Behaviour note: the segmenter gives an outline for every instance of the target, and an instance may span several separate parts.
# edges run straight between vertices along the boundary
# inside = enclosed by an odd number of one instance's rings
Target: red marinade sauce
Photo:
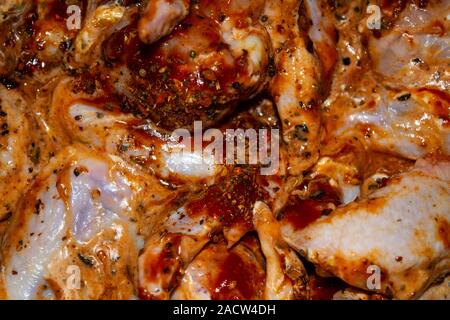
[[[67,11],[68,6],[65,1],[55,0],[47,3],[48,9],[48,15],[47,17],[51,19],[59,22],[63,22],[69,15]]]
[[[251,264],[243,260],[241,256],[236,252],[230,251],[230,252],[221,264],[221,268],[219,274],[213,283],[211,290],[211,295],[213,300],[235,300],[260,298],[261,297],[264,285],[265,277],[263,272],[258,272],[257,268]]]
[[[179,235],[174,235],[165,245],[161,252],[157,254],[153,254],[147,257],[146,257],[144,265],[145,271],[145,278],[149,281],[155,281],[161,277],[167,275],[169,276],[175,272],[180,264],[179,253],[181,240]]]
[[[242,224],[250,229],[252,228],[252,206],[260,196],[256,180],[255,171],[245,170],[241,168],[235,168],[231,177],[227,177],[220,182],[208,188],[204,195],[200,198],[189,203],[186,207],[188,214],[192,216],[196,216],[204,214],[219,220],[224,226],[229,227],[236,224]]]
[[[332,300],[335,293],[348,287],[343,281],[337,278],[332,277],[328,278],[324,278],[316,275],[310,276],[311,300]]]
[[[434,109],[435,114],[442,120],[444,125],[446,128],[450,126],[450,95],[445,92],[434,89],[424,88],[419,90],[419,92],[424,91],[428,91],[434,95],[430,102]]]
[[[338,192],[331,186],[327,183],[321,180],[316,181],[311,181],[308,186],[310,190],[310,198],[306,199],[302,199],[297,196],[291,196],[287,204],[281,213],[281,219],[285,219],[287,221],[296,229],[302,229],[315,221],[323,215],[329,214],[327,206],[330,202],[336,205],[340,205],[340,198]]]

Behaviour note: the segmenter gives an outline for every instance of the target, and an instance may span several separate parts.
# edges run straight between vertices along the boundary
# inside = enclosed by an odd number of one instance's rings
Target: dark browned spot
[[[441,219],[440,218],[437,224],[438,232],[438,237],[440,241],[442,241],[445,247],[445,249],[449,249],[450,247],[450,225],[447,220]]]

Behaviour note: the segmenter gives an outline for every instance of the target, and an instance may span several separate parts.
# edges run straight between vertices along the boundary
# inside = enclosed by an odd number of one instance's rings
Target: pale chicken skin
[[[450,209],[448,201],[450,190],[450,161],[419,160],[413,170],[391,178],[387,185],[370,194],[367,199],[338,208],[330,216],[321,218],[303,229],[297,229],[294,224],[285,223],[282,228],[283,237],[289,244],[323,269],[337,275],[349,283],[362,289],[369,289],[367,282],[370,265],[378,267],[382,275],[381,285],[377,290],[397,298],[412,298],[420,294],[435,277],[448,270],[450,249],[449,244]]]
[[[189,11],[189,6],[190,4],[188,0],[178,0],[174,1],[170,0],[160,0],[156,1],[149,1],[139,22],[138,29],[140,39],[146,43],[152,43],[169,34],[187,15]]]
[[[288,299],[376,300],[381,299],[449,299],[450,148],[449,2],[445,0],[379,1],[381,21],[373,21],[374,6],[366,1],[286,0],[32,0],[6,0],[0,6],[0,299],[213,299]],[[263,136],[276,165],[268,175],[262,171],[266,163],[250,163],[251,155],[263,147],[262,140],[253,145],[249,129]],[[211,154],[207,132],[219,134],[223,153]],[[245,161],[236,158],[239,149],[230,149],[229,143],[242,138]],[[196,138],[180,140],[179,132]]]
[[[379,30],[368,29],[364,8],[359,2],[341,9],[339,13],[344,19],[337,26],[340,36],[336,44],[338,57],[329,94],[323,105],[324,133],[322,154],[330,154],[339,150],[346,141],[343,137],[359,141],[371,149],[414,160],[435,152],[442,152],[448,156],[449,139],[448,118],[450,107],[448,69],[449,56],[448,45],[448,15],[450,8],[448,1],[432,1],[423,7],[415,3],[404,3],[402,8],[381,8],[386,20],[390,27]],[[348,32],[352,28],[359,28],[360,33]]]
[[[3,200],[3,209],[0,215],[0,220],[7,220],[12,214],[17,202],[28,183],[32,181],[33,172],[38,164],[39,160],[37,155],[39,146],[30,137],[26,137],[26,131],[31,130],[34,125],[26,115],[26,103],[22,96],[17,93],[9,94],[4,88],[0,88],[0,120],[1,126],[0,141],[0,193]],[[29,154],[23,151],[29,149]]]
[[[265,280],[264,261],[257,240],[253,237],[249,236],[230,250],[224,242],[220,241],[205,248],[192,262],[187,269],[181,281],[180,286],[173,292],[172,299],[178,300],[182,299],[197,300],[213,299],[216,300],[235,300],[239,299],[256,300],[263,298],[264,294]]]
[[[3,294],[6,298],[13,299],[59,298],[64,299],[128,299],[135,296],[136,266],[137,254],[143,243],[141,223],[145,216],[137,216],[136,206],[141,206],[144,213],[147,200],[152,198],[150,206],[154,211],[154,205],[170,195],[156,185],[149,188],[144,174],[136,175],[135,169],[128,167],[118,159],[98,157],[81,147],[70,147],[60,152],[37,177],[29,192],[19,204],[18,214],[13,217],[4,237],[2,247],[2,260],[5,268],[3,276],[5,290]],[[74,287],[69,286],[74,280],[68,279],[74,267],[77,271],[79,283]]]

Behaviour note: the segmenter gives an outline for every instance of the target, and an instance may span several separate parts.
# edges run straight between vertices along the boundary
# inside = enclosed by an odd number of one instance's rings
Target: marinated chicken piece
[[[33,173],[38,167],[40,160],[40,151],[38,142],[34,138],[27,133],[35,128],[35,124],[30,118],[24,98],[18,92],[0,87],[0,197],[3,201],[0,210],[0,235],[5,223],[11,217],[18,201],[33,178]]]
[[[203,227],[199,227],[203,230],[199,230],[193,235],[182,235],[174,233],[169,233],[161,237],[158,235],[154,236],[146,241],[146,246],[142,255],[140,255],[138,264],[139,276],[139,297],[142,299],[155,299],[164,300],[169,299],[172,292],[178,285],[180,278],[191,261],[210,240],[207,232],[210,228],[207,224]]]
[[[264,299],[274,300],[309,299],[308,279],[306,270],[294,251],[290,249],[281,237],[280,226],[270,209],[262,202],[256,202],[254,207],[253,218],[253,222],[260,241],[262,251],[266,260],[266,277],[264,295]]]
[[[195,141],[178,141],[176,134],[161,134],[152,123],[135,117],[130,114],[120,112],[120,107],[113,99],[109,102],[102,99],[90,99],[86,96],[74,94],[70,89],[70,79],[65,79],[55,88],[51,110],[51,117],[61,119],[62,130],[68,135],[69,139],[86,143],[100,151],[119,156],[128,161],[139,165],[162,179],[169,180],[177,180],[178,184],[198,182],[213,183],[215,178],[220,176],[225,169],[223,165],[216,164],[214,155],[207,156],[202,147],[197,150],[193,146]]]
[[[338,150],[327,156],[321,157],[314,166],[309,171],[305,179],[328,179],[327,183],[335,189],[339,197],[339,204],[348,204],[359,199],[363,198],[374,190],[384,185],[384,184],[390,176],[407,171],[414,165],[414,161],[391,155],[385,153],[375,152],[365,148],[358,140],[349,141]]]
[[[317,175],[317,173],[312,173],[311,175],[307,175],[301,183],[291,192],[285,205],[277,214],[277,218],[283,223],[288,222],[297,228],[303,228],[312,223],[319,218],[330,214],[335,210],[337,206],[341,205],[342,196],[339,187],[333,181],[333,179],[323,175]],[[302,211],[302,215],[298,215],[298,210]]]
[[[4,45],[0,49],[0,75],[4,77],[13,71],[17,63],[20,53],[21,46],[18,42],[21,40],[18,35],[11,34],[11,31],[17,29],[25,23],[25,14],[30,9],[31,5],[25,5],[25,1],[11,0],[0,3],[0,39]]]
[[[33,64],[35,69],[40,69],[49,70],[63,62],[64,56],[69,50],[78,32],[77,28],[68,28],[68,19],[70,15],[66,12],[69,6],[69,2],[65,5],[65,1],[54,0],[48,1],[34,1],[36,4],[36,10],[30,14],[31,23],[30,30],[33,40],[29,43],[31,51],[36,54],[35,61],[31,60],[29,64]],[[72,1],[71,5],[77,5],[80,9],[83,8],[83,0]]]
[[[319,107],[320,100],[319,91],[320,69],[317,59],[308,47],[306,35],[301,32],[298,25],[299,18],[298,13],[301,1],[297,0],[282,1],[278,0],[267,0],[264,15],[266,21],[265,25],[270,36],[275,54],[275,63],[277,72],[270,84],[270,92],[276,104],[283,128],[283,141],[287,143],[289,167],[289,172],[294,175],[298,175],[313,164],[318,159],[320,122]]]
[[[179,283],[180,278],[193,259],[221,228],[221,224],[218,220],[208,216],[208,212],[205,216],[191,216],[188,202],[188,204],[172,212],[162,226],[161,232],[153,235],[146,240],[144,249],[142,253],[139,257],[138,267],[139,273],[139,297],[145,299],[169,299],[171,294]]]
[[[213,2],[202,0],[191,7],[189,15],[167,36],[149,46],[141,42],[134,24],[115,33],[103,44],[103,54],[109,77],[105,81],[120,98],[124,111],[140,114],[149,118],[162,129],[192,128],[195,120],[201,120],[205,128],[216,123],[233,110],[237,103],[250,98],[261,92],[268,80],[268,73],[271,51],[269,36],[258,20],[263,8],[263,1],[247,1]],[[99,71],[92,69],[91,74],[101,73],[103,66]],[[150,7],[164,1],[149,2]]]
[[[74,58],[77,63],[85,63],[92,62],[94,58],[100,54],[92,52],[94,49],[99,50],[101,49],[100,44],[112,34],[116,31],[121,29],[128,25],[133,21],[133,17],[137,12],[137,8],[133,6],[128,8],[113,1],[103,5],[94,6],[97,1],[93,1],[91,0],[87,12],[86,21],[83,27],[78,34],[75,41],[75,51]]]
[[[178,284],[178,277],[183,274],[191,261],[206,244],[213,238],[223,232],[224,238],[230,248],[247,233],[253,229],[252,222],[252,208],[257,199],[263,197],[262,192],[258,187],[254,171],[235,167],[230,175],[223,178],[196,196],[192,197],[181,206],[170,214],[164,224],[160,234],[156,234],[146,240],[145,248],[139,259],[139,269],[140,291],[141,297],[149,299],[168,299],[172,291]]]
[[[127,299],[135,297],[137,253],[144,244],[139,231],[140,223],[146,218],[138,214],[146,209],[138,210],[149,197],[154,205],[162,201],[157,198],[165,195],[157,185],[149,185],[151,179],[142,174],[136,175],[133,169],[119,161],[93,154],[83,148],[70,147],[60,153],[39,175],[28,193],[22,200],[6,233],[2,248],[3,277],[6,299],[34,299],[38,298],[51,299],[101,299],[106,298]]]
[[[389,30],[382,32],[381,36],[370,36],[368,46],[376,71],[384,83],[388,83],[394,87],[419,88],[433,88],[445,92],[450,91],[450,77],[448,65],[450,61],[450,22],[449,18],[450,10],[450,3],[446,1],[429,1],[429,5],[425,6],[418,3],[412,3],[406,6]]]
[[[149,44],[154,42],[169,34],[187,15],[189,12],[189,8],[190,0],[149,0],[144,12],[140,18],[138,26],[139,38],[144,42]]]
[[[3,84],[9,88],[17,87],[21,84],[28,86],[34,82],[46,83],[59,71],[65,55],[69,50],[78,30],[68,30],[66,22],[67,14],[67,6],[63,0],[35,1],[21,1],[4,12],[0,11],[3,21],[0,22],[0,39],[3,45],[0,50],[0,74]],[[82,0],[76,0],[71,3],[83,8]]]
[[[386,299],[382,296],[378,294],[365,292],[354,288],[345,288],[347,289],[340,290],[333,295],[333,300],[383,300]]]
[[[331,155],[351,139],[361,141],[366,148],[415,160],[435,152],[449,153],[449,139],[448,116],[450,105],[446,67],[448,63],[447,27],[448,3],[444,1],[433,1],[419,8],[417,4],[405,2],[403,7],[395,9],[389,16],[383,11],[388,22],[383,30],[368,30],[365,13],[366,7],[357,1],[334,11],[342,19],[334,24],[340,35],[337,47],[340,60],[336,67],[329,96],[323,104],[324,133],[321,150],[323,155]]]
[[[365,293],[346,289],[348,290],[341,290],[334,294],[333,299],[334,300],[370,300],[370,296],[369,295]]]
[[[376,90],[380,93],[372,97],[373,108],[361,108],[350,113],[343,124],[336,130],[336,134],[343,136],[353,135],[367,141],[371,149],[398,155],[411,159],[417,159],[433,152],[441,151],[449,155],[450,130],[447,123],[445,111],[439,110],[440,107],[449,105],[450,99],[444,95],[431,93],[427,91],[394,93],[377,86]]]
[[[24,5],[25,1],[23,0],[4,0],[0,5],[0,11],[2,14],[0,18],[0,23],[9,18],[8,17],[5,13],[11,13],[15,11],[20,9]]]
[[[253,172],[235,168],[230,176],[224,177],[199,195],[192,197],[183,206],[172,212],[164,223],[161,232],[146,239],[145,249],[139,258],[139,269],[140,297],[147,299],[168,299],[171,293],[178,285],[179,277],[183,275],[189,267],[193,258],[201,251],[204,246],[218,237],[223,233],[224,239],[229,247],[235,246],[247,233],[253,230],[253,208],[258,199],[264,199],[274,207],[276,201],[272,199],[264,187],[267,182],[263,182],[257,186]],[[300,278],[304,281],[304,273],[300,274],[301,265],[294,253],[280,244],[279,255],[284,255],[283,261],[287,266],[287,273],[291,280],[288,284],[295,285],[295,295],[299,297],[301,293]]]
[[[334,17],[332,10],[333,8],[328,1],[320,0],[309,0],[304,2],[305,8],[308,14],[309,15],[299,22],[300,26],[303,26],[308,32],[309,37],[313,43],[316,52],[321,63],[322,71],[322,81],[327,82],[331,80],[333,70],[338,58],[336,47],[337,38],[338,34],[333,23]],[[309,16],[311,25],[303,25],[308,24],[308,18]]]
[[[188,267],[181,281],[180,285],[172,295],[172,299],[183,299],[196,300],[200,299],[227,300],[245,299],[246,300],[258,300],[262,298],[264,293],[265,274],[264,263],[257,240],[254,237],[248,236],[235,246],[229,248],[223,240],[216,243],[212,243],[200,253]]]
[[[421,295],[419,299],[422,300],[450,300],[450,276],[446,276],[445,278],[440,281],[438,281],[429,288]]]
[[[312,170],[313,172],[312,177],[319,176],[326,176],[330,178],[330,183],[338,187],[340,192],[340,203],[347,204],[352,202],[358,198],[360,194],[359,168],[354,165],[347,164],[336,161],[328,157],[324,157],[318,160],[316,166]]]
[[[358,25],[364,21],[366,5],[363,1],[351,1],[342,3],[338,6],[332,6],[326,5],[327,9],[322,10],[323,1],[308,1],[307,4],[310,11],[316,7],[320,7],[320,21],[318,16],[312,21],[317,21],[311,28],[310,32],[314,47],[318,52],[328,32],[320,27],[325,23],[332,25],[338,37],[335,42],[333,52],[329,55],[336,55],[337,60],[334,65],[329,87],[325,93],[327,98],[323,102],[321,106],[322,132],[320,143],[321,156],[334,158],[345,146],[354,141],[364,143],[364,132],[355,136],[354,124],[345,126],[348,122],[346,112],[351,113],[360,103],[362,110],[366,109],[364,103],[368,103],[363,98],[371,94],[372,90],[366,90],[367,84],[355,86],[366,78],[363,77],[367,72],[365,68],[370,62],[364,43],[363,35],[358,31]],[[350,134],[343,136],[338,134],[337,131],[346,126]],[[367,149],[363,144],[360,149]],[[322,65],[326,63],[321,59]],[[331,15],[326,13],[331,10]],[[318,33],[319,27],[322,32]]]
[[[283,238],[294,248],[322,269],[335,275],[352,285],[365,290],[374,288],[367,287],[371,268],[375,265],[381,272],[381,286],[376,290],[401,299],[417,297],[439,274],[449,272],[449,232],[450,210],[448,202],[450,190],[450,161],[443,159],[418,160],[415,169],[391,178],[386,186],[370,194],[367,199],[337,208],[331,215],[321,218],[302,229],[285,222],[282,228]],[[300,217],[303,213],[300,208],[297,213]]]

